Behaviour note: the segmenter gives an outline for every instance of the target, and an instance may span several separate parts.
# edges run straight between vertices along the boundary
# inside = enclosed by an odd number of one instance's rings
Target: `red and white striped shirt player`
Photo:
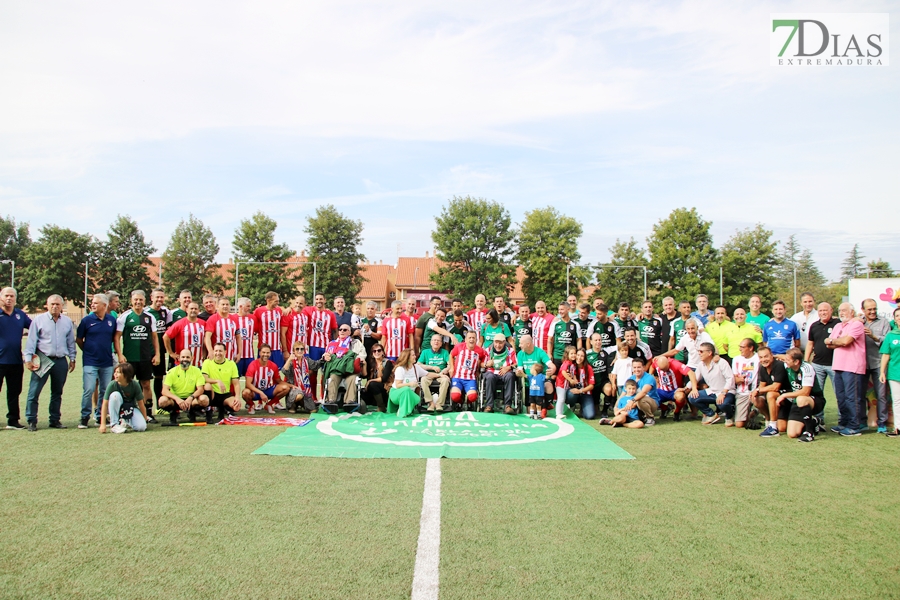
[[[282,328],[286,330],[286,340],[289,348],[293,347],[294,342],[299,341],[303,343],[304,348],[309,345],[309,331],[310,315],[303,310],[299,311],[292,310],[283,317]]]
[[[258,338],[258,347],[264,344],[268,344],[271,348],[273,352],[277,351],[281,351],[281,320],[284,313],[277,303],[277,295],[275,295],[275,305],[269,306],[268,301],[266,306],[261,306],[254,311],[254,317],[256,321],[256,331]]]
[[[226,345],[226,359],[235,361],[238,360],[238,348],[237,339],[239,331],[238,324],[234,316],[230,315],[223,317],[217,313],[211,316],[206,323],[206,332],[211,334],[210,339],[210,347],[220,342]],[[212,353],[208,351],[210,357]]]
[[[239,355],[238,359],[250,359],[254,358],[253,339],[256,329],[256,321],[254,316],[248,312],[247,314],[239,314],[232,316],[237,325],[237,330],[241,337],[241,341]]]
[[[488,357],[488,353],[481,347],[475,344],[469,349],[468,340],[473,336],[467,336],[467,343],[456,345],[451,353],[453,361],[453,379],[475,380],[481,365]]]
[[[533,341],[535,346],[540,348],[547,352],[552,329],[552,325],[556,317],[546,311],[546,305],[543,301],[539,301],[535,304],[536,312],[530,316]]]
[[[322,308],[312,307],[307,307],[306,311],[309,319],[308,329],[309,347],[312,347],[324,349],[331,339],[331,332],[337,330],[337,322],[334,313],[330,310]]]
[[[178,320],[168,327],[164,335],[174,342],[174,355],[179,355],[182,350],[186,348],[191,351],[192,359],[192,365],[201,368],[203,360],[203,353],[206,323],[203,319],[197,319],[192,322],[190,316]]]
[[[392,360],[396,360],[400,353],[409,346],[410,331],[408,321],[405,315],[393,315],[383,320],[379,330],[382,334],[382,338],[381,343],[385,349],[386,358]]]

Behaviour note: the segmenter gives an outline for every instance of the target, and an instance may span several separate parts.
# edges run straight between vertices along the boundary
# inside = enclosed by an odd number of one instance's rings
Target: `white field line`
[[[427,459],[420,527],[411,596],[411,600],[437,600],[439,591],[439,561],[440,539],[441,495],[441,471],[439,458]]]

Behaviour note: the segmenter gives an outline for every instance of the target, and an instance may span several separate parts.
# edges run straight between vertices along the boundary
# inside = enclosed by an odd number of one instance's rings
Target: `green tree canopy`
[[[364,280],[357,265],[366,258],[357,250],[362,241],[363,222],[347,218],[332,205],[327,205],[316,209],[315,215],[310,216],[304,230],[307,235],[307,260],[317,262],[317,293],[323,293],[329,299],[339,295],[344,297],[347,305],[354,303]],[[312,292],[313,265],[307,264],[302,267],[304,289]]]
[[[612,310],[616,310],[616,306],[622,302],[628,302],[636,312],[644,298],[644,269],[630,268],[616,268],[616,266],[648,266],[648,261],[644,249],[639,247],[633,237],[626,242],[618,240],[609,248],[611,258],[601,267],[597,267],[598,293]]]
[[[845,282],[852,278],[856,278],[863,269],[863,263],[864,255],[861,254],[858,242],[848,253],[841,266],[841,281]]]
[[[883,260],[879,257],[878,259],[869,261],[866,266],[866,273],[873,278],[893,277],[894,273],[888,262]]]
[[[295,254],[287,244],[275,244],[273,237],[278,223],[259,210],[249,219],[243,219],[235,231],[233,242],[235,263],[243,262],[284,263]],[[237,273],[240,279],[238,283],[239,294],[252,300],[255,305],[263,305],[267,291],[277,292],[282,299],[290,299],[297,295],[297,283],[300,278],[300,268],[283,264],[240,264]],[[234,274],[228,284],[234,286]]]
[[[823,296],[826,292],[826,280],[813,259],[811,252],[799,244],[794,233],[780,247],[775,273],[775,286],[774,299],[782,299],[787,305],[788,309],[796,312],[794,300],[795,296],[795,271],[796,273],[796,293],[797,299],[804,292],[812,293],[818,301],[824,301]],[[768,301],[764,298],[764,306],[768,306]]]
[[[779,260],[776,242],[772,240],[773,233],[760,223],[753,227],[737,231],[723,246],[721,252],[721,264],[723,268],[723,284],[724,304],[730,314],[738,306],[746,308],[750,294],[758,294],[766,307],[775,299],[776,285],[776,270]]]
[[[499,203],[480,198],[454,196],[435,219],[437,227],[431,232],[438,258],[445,263],[431,278],[436,288],[451,291],[470,303],[479,292],[489,297],[496,295],[508,295],[516,283],[514,259],[515,254],[514,241],[515,233],[512,229],[509,212]]]
[[[95,252],[95,241],[91,236],[53,225],[47,225],[40,229],[40,238],[23,250],[23,258],[26,265],[21,272],[22,283],[19,298],[21,304],[32,309],[37,309],[45,305],[47,298],[53,294],[58,294],[67,300],[71,300],[76,306],[84,307],[84,267],[89,255]]]
[[[111,225],[107,233],[107,240],[98,244],[96,256],[92,257],[92,262],[90,275],[97,290],[115,290],[127,298],[131,291],[139,289],[146,291],[157,286],[158,282],[150,280],[147,269],[152,264],[148,257],[157,249],[147,241],[135,221],[128,216],[119,215]]]
[[[15,219],[9,216],[5,217],[0,216],[0,260],[10,260],[14,262],[16,269],[22,269],[25,265],[22,254],[23,252],[31,243],[28,223],[17,223]],[[12,265],[9,265],[11,281],[11,274]]]
[[[522,282],[522,290],[530,307],[538,300],[544,300],[548,307],[555,306],[565,300],[567,286],[577,294],[581,286],[587,285],[589,279],[584,269],[576,267],[581,257],[578,247],[578,241],[582,234],[582,225],[575,219],[561,214],[554,208],[549,207],[525,213],[525,218],[519,230],[517,258],[525,273],[525,278]],[[566,280],[566,264],[574,265],[569,274],[569,287]]]
[[[688,299],[692,301],[697,294],[702,293],[712,296],[712,292],[718,289],[719,259],[710,231],[711,222],[703,220],[695,208],[681,208],[673,210],[670,215],[653,226],[653,231],[647,240],[650,257],[650,275],[659,286],[666,289],[660,291],[674,296],[677,301]]]
[[[186,220],[182,219],[174,231],[167,247],[162,256],[164,276],[164,285],[170,296],[178,294],[182,289],[191,290],[195,297],[203,293],[221,293],[225,286],[225,281],[218,271],[220,265],[214,261],[219,251],[219,246],[211,230],[192,214]]]

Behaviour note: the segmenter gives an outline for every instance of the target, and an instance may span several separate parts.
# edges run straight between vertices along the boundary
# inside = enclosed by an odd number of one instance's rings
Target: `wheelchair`
[[[488,399],[487,394],[485,376],[486,370],[482,369],[479,375],[477,383],[478,394],[477,407],[478,412],[484,412],[486,405],[503,407],[505,403],[504,392],[504,387],[501,379],[495,389],[494,398]],[[525,402],[525,386],[528,379],[516,377],[513,369],[513,376],[515,380],[513,400],[511,406],[514,414],[520,414],[527,411],[527,406]]]
[[[342,411],[350,413],[357,412],[364,414],[367,412],[367,406],[363,400],[361,392],[364,387],[364,381],[361,371],[361,361],[357,358],[354,364],[354,373],[356,376],[354,383],[356,390],[356,402],[344,404],[343,398],[346,396],[347,388],[347,377],[343,378],[338,387],[336,398],[328,398],[327,390],[328,382],[323,380],[323,372],[321,369],[318,374],[318,383],[322,388],[322,400],[318,407],[324,414],[335,414]]]

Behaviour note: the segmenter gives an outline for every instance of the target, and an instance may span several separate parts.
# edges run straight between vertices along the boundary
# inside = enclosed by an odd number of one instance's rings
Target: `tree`
[[[626,242],[622,242],[617,238],[615,243],[609,248],[610,258],[604,266],[597,268],[597,278],[600,295],[614,311],[620,302],[628,302],[636,312],[644,298],[644,269],[627,268],[623,270],[610,265],[648,266],[648,262],[644,248],[639,247],[633,237]]]
[[[857,277],[862,268],[864,256],[859,252],[859,245],[857,242],[848,253],[847,258],[846,257],[842,263],[841,274],[841,281],[848,281],[849,279]]]
[[[128,216],[118,215],[116,220],[111,224],[107,234],[107,240],[98,244],[97,253],[92,262],[93,276],[92,278],[97,289],[102,290],[115,289],[127,297],[134,290],[148,290],[155,287],[157,282],[151,282],[146,268],[152,264],[148,257],[156,252],[156,248],[146,241],[136,222]]]
[[[757,224],[752,228],[739,230],[722,246],[721,255],[724,303],[729,313],[739,306],[746,307],[750,294],[759,294],[765,307],[775,300],[776,288],[776,271],[779,261],[776,242],[772,240],[773,233],[761,224]]]
[[[805,292],[812,293],[818,301],[822,301],[821,297],[825,294],[826,280],[812,258],[811,252],[799,244],[796,239],[796,235],[792,235],[782,245],[778,254],[778,264],[775,270],[776,276],[776,282],[775,297],[784,300],[790,309],[796,311],[794,300],[795,294],[795,271],[796,273],[796,295],[799,303],[799,296]]]
[[[674,210],[668,217],[654,225],[652,233],[647,239],[650,258],[650,270],[653,278],[662,288],[666,288],[678,301],[686,299],[692,300],[699,293],[711,294],[713,290],[718,289],[719,261],[718,254],[714,247],[710,231],[711,223],[702,219],[695,208],[688,209],[680,208]]]
[[[582,234],[582,225],[575,219],[561,214],[551,207],[527,212],[519,232],[517,258],[525,273],[525,278],[522,282],[522,289],[529,304],[533,306],[535,301],[542,300],[549,306],[553,307],[564,301],[567,287],[577,292],[582,286],[587,285],[589,278],[584,268],[576,267],[581,257],[578,248],[578,241]],[[573,266],[569,271],[569,286],[566,280],[566,264]]]
[[[48,225],[40,229],[40,238],[23,251],[23,261],[26,265],[21,272],[22,285],[19,297],[22,304],[33,310],[44,306],[48,297],[53,294],[57,294],[83,308],[84,280],[84,264],[95,249],[95,241],[91,236],[53,225]]]
[[[25,265],[22,255],[23,251],[32,243],[30,236],[28,223],[17,223],[14,217],[0,217],[0,260],[10,260],[14,262],[17,269],[22,269]],[[13,265],[9,265],[11,277],[11,270]]]
[[[480,198],[454,196],[435,219],[436,227],[432,234],[437,256],[444,263],[432,277],[432,282],[436,288],[450,291],[470,301],[480,292],[488,296],[508,295],[516,283],[514,259],[514,241],[515,233],[511,228],[511,219],[508,211],[499,203]]]
[[[235,263],[248,261],[253,262],[284,263],[295,254],[286,243],[275,245],[274,238],[277,222],[259,211],[249,219],[243,219],[235,231],[233,242]],[[269,291],[277,292],[282,298],[289,299],[297,295],[297,284],[300,278],[299,268],[283,264],[241,264],[237,270],[239,295],[250,298],[255,305],[264,303],[265,294]],[[234,286],[234,275],[229,284]]]
[[[204,293],[221,293],[225,286],[225,280],[219,273],[220,264],[214,262],[219,249],[212,231],[190,213],[187,220],[182,219],[174,231],[167,247],[162,256],[164,275],[164,286],[171,295],[176,295],[183,289],[190,289],[195,296]]]
[[[357,250],[362,241],[363,225],[361,221],[347,218],[332,205],[316,208],[315,215],[309,217],[304,231],[307,235],[307,253],[309,260],[317,263],[317,292],[324,293],[327,299],[339,295],[343,296],[348,306],[354,302],[364,280],[358,268],[359,263],[366,257]],[[305,288],[309,289],[309,283],[313,281],[313,264],[303,265],[302,274]]]
[[[867,263],[867,272],[870,277],[878,278],[893,277],[894,275],[893,271],[887,261],[883,261],[880,257],[876,260],[872,260]]]

